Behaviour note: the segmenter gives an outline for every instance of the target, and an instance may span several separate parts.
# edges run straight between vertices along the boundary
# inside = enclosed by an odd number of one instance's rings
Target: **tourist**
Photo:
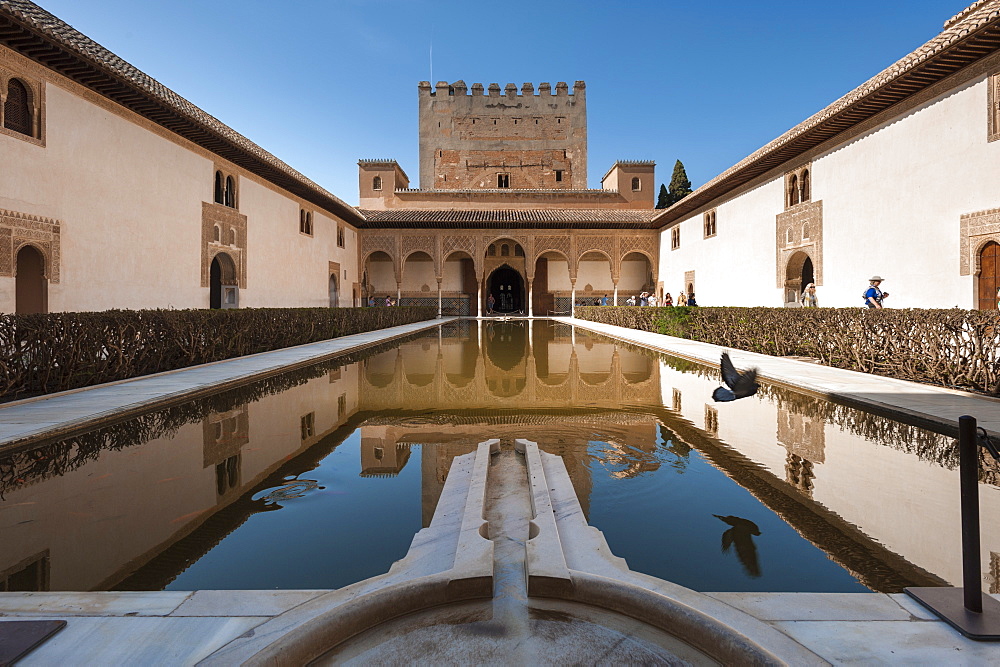
[[[656,296],[654,295],[656,294],[650,294],[648,298],[648,305],[651,307],[655,307],[658,305],[658,301]]]
[[[695,298],[695,294],[693,291],[688,295],[687,304],[689,306],[695,307],[698,306],[698,305]]]
[[[814,283],[809,283],[803,292],[801,298],[801,306],[807,308],[814,308],[818,307],[818,300],[816,292],[816,287]]]
[[[870,280],[870,285],[864,294],[865,306],[870,309],[883,309],[882,301],[889,296],[887,292],[884,292],[879,288],[883,278],[875,274]]]
[[[487,314],[489,315],[493,314],[495,304],[496,300],[493,294],[490,293],[487,300]]]
[[[648,306],[648,292],[644,291],[639,295],[639,306],[644,307]]]
[[[634,295],[629,297],[626,301],[626,305],[629,306],[635,306],[636,304],[636,298]]]
[[[673,306],[673,302],[672,295],[669,293],[665,293],[663,306],[667,307],[671,307]]]
[[[687,306],[687,297],[685,291],[681,290],[678,295],[676,303],[677,306]]]
[[[385,301],[384,305],[387,307],[391,307],[393,304],[393,302],[390,296],[385,297]]]
[[[600,301],[599,305],[603,306],[607,306],[608,304],[608,297],[606,293],[600,300]]]
[[[375,307],[376,305],[376,301],[374,296],[370,295],[368,299],[368,307]]]

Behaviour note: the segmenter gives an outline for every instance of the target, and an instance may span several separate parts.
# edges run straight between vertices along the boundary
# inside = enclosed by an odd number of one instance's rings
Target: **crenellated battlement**
[[[491,83],[486,87],[481,83],[473,83],[471,89],[462,79],[450,84],[445,81],[438,81],[433,87],[429,81],[422,81],[418,83],[418,90],[420,95],[438,98],[455,97],[505,97],[509,98],[530,97],[572,97],[584,94],[586,86],[584,81],[574,81],[571,93],[570,88],[566,82],[557,82],[553,91],[552,86],[547,82],[540,83],[536,92],[533,84],[529,82],[522,84],[519,89],[515,83],[508,83],[502,87],[497,83]]]

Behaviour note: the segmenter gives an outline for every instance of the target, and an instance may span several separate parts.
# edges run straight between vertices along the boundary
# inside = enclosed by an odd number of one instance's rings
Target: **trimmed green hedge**
[[[49,393],[140,376],[435,318],[436,307],[372,308],[276,308],[213,310],[115,310],[100,312],[0,315],[0,401],[31,395]]]
[[[578,318],[675,336],[775,356],[803,356],[816,358],[830,366],[913,381],[962,388],[995,395],[1000,394],[1000,312],[979,310],[822,308],[672,307],[578,307],[575,312]]]

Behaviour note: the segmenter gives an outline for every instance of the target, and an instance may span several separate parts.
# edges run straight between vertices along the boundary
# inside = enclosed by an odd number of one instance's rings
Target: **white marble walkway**
[[[956,436],[958,417],[971,414],[989,432],[1000,437],[1000,399],[958,390],[883,377],[825,366],[814,363],[737,350],[729,350],[736,368],[757,367],[761,378],[912,423],[934,429],[954,429]],[[604,334],[672,355],[718,367],[723,347],[711,344],[572,318],[557,318],[581,328]]]
[[[442,318],[358,334],[126,380],[32,398],[0,405],[0,451],[19,446],[38,438],[50,438],[100,424],[110,419],[123,418],[201,395],[213,393],[257,379],[309,365],[335,355],[367,347],[434,327],[457,318]]]

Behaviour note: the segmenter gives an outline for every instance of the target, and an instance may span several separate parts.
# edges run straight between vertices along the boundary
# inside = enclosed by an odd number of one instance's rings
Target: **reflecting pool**
[[[0,590],[336,589],[385,571],[406,552],[413,535],[430,521],[452,460],[488,438],[535,440],[543,450],[562,456],[585,514],[633,569],[704,591],[899,592],[904,585],[961,585],[957,455],[951,438],[775,386],[763,386],[758,396],[722,405],[711,401],[719,372],[550,321],[465,321],[83,434],[0,456]],[[1000,516],[1000,470],[987,466],[981,480],[985,589],[1000,592],[1000,530],[990,518]]]

